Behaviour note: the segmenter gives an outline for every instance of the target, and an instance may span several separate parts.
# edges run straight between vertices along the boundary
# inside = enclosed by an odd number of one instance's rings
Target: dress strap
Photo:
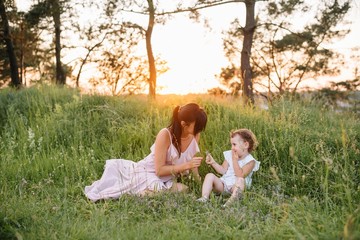
[[[170,141],[171,143],[172,141],[172,135],[169,129],[167,128],[165,128],[167,131],[169,135]]]
[[[170,144],[174,146],[177,150],[178,153],[181,154],[181,152],[178,141],[177,141],[176,137],[173,133],[172,134],[168,128],[164,128],[168,131],[170,139]],[[174,137],[175,142],[176,146],[173,145],[173,142],[172,137]]]

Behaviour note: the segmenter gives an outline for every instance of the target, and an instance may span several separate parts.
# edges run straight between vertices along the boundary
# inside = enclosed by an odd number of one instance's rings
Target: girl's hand
[[[236,151],[232,151],[232,158],[233,162],[237,162],[239,160],[239,156],[234,152]]]
[[[206,156],[206,158],[205,162],[209,165],[213,164],[214,162],[215,164],[215,161],[209,152]]]

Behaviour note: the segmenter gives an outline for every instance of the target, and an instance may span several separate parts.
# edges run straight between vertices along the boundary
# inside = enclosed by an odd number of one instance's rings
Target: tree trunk
[[[10,29],[6,13],[5,5],[4,0],[0,0],[0,14],[2,19],[4,32],[3,34],[7,49],[7,51],[9,59],[11,72],[11,85],[17,88],[18,88],[22,85],[21,84],[19,77],[19,73],[17,61],[14,49],[13,44],[10,33]]]
[[[152,50],[151,41],[151,37],[154,25],[154,21],[155,19],[154,15],[155,11],[154,7],[153,0],[147,0],[149,7],[149,18],[148,27],[146,33],[146,46],[149,64],[149,75],[150,73],[149,80],[149,96],[151,99],[155,99],[156,95],[156,69],[155,62]]]
[[[20,75],[20,81],[22,84],[22,85],[26,86],[26,82],[24,74],[25,72],[24,55],[24,50],[25,52],[24,45],[24,41],[25,37],[24,30],[24,23],[25,22],[21,21],[20,26],[20,42],[19,46],[20,54],[20,64],[19,69],[20,67],[20,72],[19,77]]]
[[[252,78],[252,69],[250,64],[250,60],[253,37],[255,29],[255,0],[245,0],[246,10],[246,23],[243,29],[244,40],[243,41],[243,46],[241,54],[241,75],[242,79],[243,95],[245,104],[254,103],[253,89]]]
[[[66,77],[64,71],[62,67],[61,58],[61,45],[60,41],[61,35],[61,31],[60,26],[61,28],[60,15],[60,5],[58,0],[50,1],[51,5],[52,3],[52,12],[55,30],[55,44],[56,64],[56,83],[62,85],[66,84]]]
[[[80,77],[82,70],[82,69],[86,62],[88,57],[90,54],[91,50],[88,50],[88,52],[86,56],[82,62],[80,66],[79,71],[77,75],[76,82],[76,87],[79,88],[79,83]]]

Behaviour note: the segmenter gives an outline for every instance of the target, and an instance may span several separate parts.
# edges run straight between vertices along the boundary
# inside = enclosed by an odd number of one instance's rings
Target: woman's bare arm
[[[168,132],[166,129],[162,129],[158,134],[155,141],[155,158],[154,162],[155,166],[155,174],[160,177],[163,176],[174,175],[196,167],[196,168],[200,166],[201,162],[201,158],[195,157],[190,161],[182,164],[176,165],[166,165],[166,161],[167,153],[169,147],[171,143],[170,137]]]

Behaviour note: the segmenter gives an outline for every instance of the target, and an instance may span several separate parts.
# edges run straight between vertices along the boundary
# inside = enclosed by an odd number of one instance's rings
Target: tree
[[[250,62],[252,43],[253,45],[253,37],[255,30],[255,2],[257,1],[252,0],[244,1],[246,8],[246,21],[245,26],[243,29],[243,36],[244,34],[243,43],[243,47],[241,53],[241,76],[243,85],[242,87],[243,93],[245,97],[245,103],[249,102],[253,104],[254,102],[253,90],[252,77],[253,76]]]
[[[96,15],[96,17],[85,22],[73,22],[73,28],[77,31],[79,39],[75,42],[79,43],[74,47],[78,53],[83,52],[85,54],[80,54],[78,59],[76,59],[76,65],[78,65],[78,69],[77,73],[75,77],[75,81],[76,87],[80,87],[80,79],[84,68],[88,63],[93,61],[92,56],[96,54],[97,50],[101,50],[101,47],[106,40],[108,34],[115,34],[113,29],[115,24],[112,17],[107,18],[106,10],[105,8],[105,12],[102,8],[103,5],[96,2],[84,2],[80,5],[73,6],[74,9],[80,11],[85,9],[90,12],[93,9],[102,9]],[[93,60],[96,61],[96,59]]]
[[[20,81],[25,87],[27,83],[27,73],[29,72],[34,75],[34,69],[36,69],[40,62],[37,53],[43,50],[40,45],[42,42],[40,37],[41,31],[35,28],[30,29],[24,17],[25,13],[14,11],[10,18],[12,25],[12,37],[15,48],[15,53],[18,60],[19,66],[19,73]]]
[[[3,30],[3,37],[6,45],[8,57],[9,58],[11,73],[11,85],[18,88],[21,86],[21,81],[20,83],[19,76],[18,65],[15,52],[11,35],[10,30],[10,28],[8,20],[6,11],[5,0],[0,0],[0,13],[2,22]]]
[[[254,61],[256,64],[256,70],[259,76],[267,76],[272,85],[276,87],[280,94],[289,91],[296,93],[300,83],[309,78],[315,79],[317,76],[335,74],[338,72],[331,64],[333,58],[338,59],[337,53],[328,47],[331,42],[344,36],[348,33],[348,29],[342,30],[339,25],[342,23],[343,18],[350,8],[350,3],[346,0],[342,5],[336,0],[331,3],[327,2],[318,5],[318,9],[311,10],[311,6],[305,3],[297,2],[292,5],[285,4],[281,5],[270,4],[269,11],[269,16],[279,20],[279,13],[283,17],[278,23],[274,22],[269,22],[263,25],[266,32],[271,32],[270,37],[261,36],[264,43],[262,50],[263,57],[258,55]],[[291,15],[298,14],[305,11],[309,12],[307,14],[315,13],[313,21],[305,25],[303,29],[297,30],[288,22],[284,21],[284,18],[291,19]],[[264,56],[270,56],[271,61],[265,61]]]
[[[241,73],[243,84],[242,83],[245,102],[254,102],[252,84],[252,73],[250,63],[250,57],[252,44],[252,40],[255,28],[254,12],[255,4],[258,0],[199,0],[192,6],[185,6],[181,1],[176,8],[170,11],[155,11],[154,2],[151,0],[147,0],[148,5],[145,10],[143,5],[137,1],[133,2],[133,5],[143,7],[143,11],[125,10],[134,13],[148,14],[149,16],[148,27],[146,31],[146,42],[149,64],[149,70],[150,74],[149,83],[149,93],[150,97],[154,98],[156,94],[156,68],[154,63],[154,59],[151,46],[151,36],[156,17],[185,12],[191,12],[193,18],[198,18],[198,10],[210,7],[212,7],[224,4],[241,2],[245,3],[247,15],[246,20],[246,25],[243,29],[245,38],[244,37],[243,48],[241,59]],[[124,1],[121,2],[125,5],[126,5]]]
[[[137,29],[128,29],[122,24],[117,30],[113,25],[112,28],[113,34],[109,34],[107,38],[104,41],[102,55],[97,61],[97,70],[98,68],[102,76],[93,78],[91,81],[94,86],[108,86],[112,95],[118,95],[127,92],[134,93],[142,88],[143,79],[140,79],[144,76],[140,73],[144,70],[139,64],[140,59],[133,55],[140,37],[135,31]],[[119,44],[119,39],[121,39],[121,43]]]
[[[27,77],[27,73],[29,73],[33,76],[37,75],[39,66],[42,60],[39,53],[43,53],[45,49],[40,45],[43,43],[40,37],[42,30],[39,28],[30,28],[25,18],[25,12],[19,12],[16,7],[11,7],[7,13],[8,22],[10,23],[11,27],[11,38],[14,48],[15,55],[17,60],[19,75],[19,81],[22,85],[26,85],[28,80]],[[1,64],[0,73],[2,82],[4,85],[11,76],[10,65],[6,48],[0,45],[0,59],[2,59]]]
[[[108,86],[112,95],[129,94],[134,94],[143,92],[148,82],[149,68],[146,67],[148,64],[144,56],[140,56],[137,54],[140,40],[144,38],[142,34],[143,30],[135,27],[130,22],[125,22],[120,25],[113,24],[111,28],[111,32],[107,32],[106,38],[104,40],[101,49],[102,54],[97,61],[97,68],[102,76],[93,78],[91,81],[94,86]],[[160,72],[167,70],[164,67],[165,63],[156,58],[155,63],[159,66]]]
[[[32,6],[28,13],[25,16],[28,23],[33,26],[39,24],[40,20],[47,17],[51,17],[54,24],[54,38],[55,48],[56,70],[56,83],[62,85],[66,84],[66,77],[64,69],[62,65],[61,58],[61,52],[62,48],[61,43],[61,14],[63,11],[66,0],[60,1],[62,0],[42,0]]]
[[[222,85],[229,90],[230,90],[230,94],[236,96],[238,95],[242,88],[242,84],[240,72],[235,64],[232,64],[229,66],[221,69],[221,73],[217,77]],[[225,90],[221,90],[221,88],[216,88],[215,89],[211,89],[208,91],[210,94],[214,94],[224,93],[225,95],[226,91]]]
[[[203,9],[231,3],[244,3],[246,11],[246,19],[245,26],[241,28],[244,37],[242,47],[240,61],[240,71],[239,75],[241,79],[241,84],[237,84],[242,87],[242,91],[243,99],[245,104],[253,104],[254,102],[252,76],[253,75],[250,60],[252,48],[253,38],[256,26],[255,23],[255,6],[256,2],[264,0],[197,0],[194,5],[190,6],[186,6],[182,1],[175,10],[168,12],[164,12],[161,14],[169,14],[183,12],[191,12],[192,17],[196,19],[200,16],[198,11]]]
[[[66,78],[63,67],[62,68],[61,57],[61,19],[61,6],[59,0],[48,0],[50,5],[53,19],[54,23],[55,33],[55,45],[56,65],[56,83],[62,85],[66,84]]]
[[[147,0],[148,4],[148,9],[149,17],[148,26],[146,32],[146,46],[148,59],[149,67],[149,94],[150,98],[154,99],[156,95],[156,70],[155,61],[152,49],[151,38],[155,22],[155,11],[154,4],[152,0]]]
[[[148,79],[149,91],[149,97],[153,100],[156,96],[157,74],[159,72],[156,67],[156,60],[153,52],[151,40],[154,27],[156,23],[164,23],[165,21],[163,16],[162,18],[159,16],[163,15],[158,8],[158,4],[157,4],[152,0],[147,0],[147,4],[144,4],[144,1],[137,0],[133,1],[119,0],[107,0],[115,6],[119,2],[119,10],[123,12],[144,15],[148,16],[147,26],[146,29],[137,23],[133,23],[133,27],[143,29],[145,35],[146,49],[148,61],[149,75]]]
[[[314,78],[320,75],[331,74],[337,73],[331,66],[332,58],[338,59],[335,52],[328,47],[334,39],[340,38],[347,34],[348,30],[342,30],[339,26],[343,18],[348,11],[350,6],[348,0],[340,4],[336,0],[331,3],[327,2],[321,2],[316,5],[312,4],[311,5],[304,1],[289,1],[269,2],[260,15],[261,23],[257,23],[257,30],[254,41],[255,50],[251,57],[254,73],[254,79],[259,85],[268,89],[267,99],[272,97],[274,87],[279,94],[291,91],[292,93],[296,92],[299,86],[305,79]],[[228,32],[224,44],[228,57],[232,62],[239,46],[235,45],[239,38],[239,27],[238,22],[234,21]],[[308,21],[304,19],[302,29],[295,25],[293,19],[298,18],[306,13]]]
[[[121,11],[129,12],[148,15],[148,23],[146,29],[137,24],[134,24],[137,28],[142,29],[145,34],[146,49],[148,60],[149,75],[148,79],[149,93],[149,97],[153,100],[156,96],[156,81],[157,81],[155,60],[153,53],[151,41],[153,29],[155,24],[155,8],[153,0],[147,0],[147,5],[143,5],[143,1],[134,1],[130,4],[126,3],[126,1],[120,1],[122,4]],[[133,10],[134,7],[139,9]]]
[[[82,70],[85,65],[90,57],[91,54],[94,50],[102,45],[106,37],[106,33],[103,38],[98,42],[93,45],[83,47],[87,50],[87,52],[85,56],[81,61],[79,68],[79,70],[76,77],[76,86],[79,87],[80,75],[81,77]]]

